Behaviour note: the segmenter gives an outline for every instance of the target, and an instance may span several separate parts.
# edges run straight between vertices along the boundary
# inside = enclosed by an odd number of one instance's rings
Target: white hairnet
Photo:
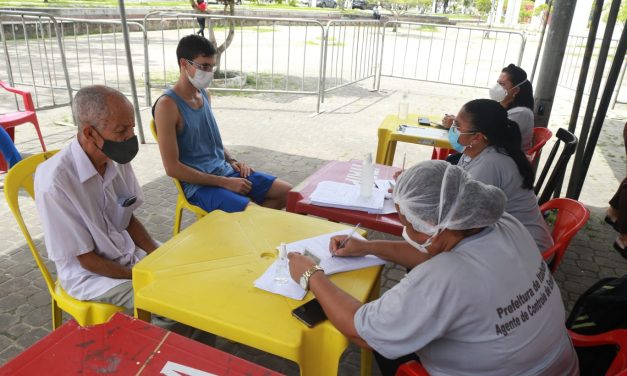
[[[506,201],[506,196],[499,188],[487,185],[475,180],[465,171],[461,168],[441,160],[429,160],[418,164],[405,171],[399,176],[398,181],[393,193],[394,202],[399,206],[400,213],[404,215],[416,231],[430,235],[434,234],[446,228],[453,230],[464,230],[484,227],[495,223],[503,214]]]

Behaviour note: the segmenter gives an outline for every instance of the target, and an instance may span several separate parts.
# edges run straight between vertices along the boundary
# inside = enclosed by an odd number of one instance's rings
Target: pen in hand
[[[340,244],[337,249],[339,249],[344,248],[349,239],[352,237],[359,228],[360,227],[360,223],[358,223],[352,230],[349,234]],[[335,257],[335,253],[332,253],[332,257]]]
[[[403,171],[405,170],[406,158],[406,153],[404,153],[403,159],[402,168],[401,170]]]

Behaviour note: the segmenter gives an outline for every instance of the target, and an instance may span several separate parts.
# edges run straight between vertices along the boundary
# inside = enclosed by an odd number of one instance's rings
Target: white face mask
[[[503,101],[507,95],[508,91],[499,84],[498,83],[493,86],[493,87],[489,89],[489,95],[491,99],[496,101],[499,102]]]
[[[407,232],[406,227],[406,226],[403,227],[402,236],[405,241],[406,241],[413,247],[419,251],[423,253],[428,254],[428,252],[427,247],[431,245],[431,237],[428,239],[422,244],[421,244],[410,238]]]
[[[197,68],[193,78],[189,74],[187,75],[190,82],[195,88],[200,90],[208,87],[211,83],[213,79],[213,72],[207,72]]]
[[[497,82],[491,89],[490,87],[489,94],[490,98],[498,102],[499,102],[503,101],[506,97],[508,93],[508,90],[504,88],[499,84]],[[516,88],[528,81],[526,79],[520,83],[519,84],[512,87],[512,89]]]

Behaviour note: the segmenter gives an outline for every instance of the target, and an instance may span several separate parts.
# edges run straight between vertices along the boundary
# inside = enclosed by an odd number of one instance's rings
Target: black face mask
[[[99,132],[97,133],[103,138],[104,142],[103,146],[100,149],[107,157],[116,162],[120,164],[127,164],[135,157],[138,152],[138,140],[136,135],[127,140],[118,142],[105,139]]]

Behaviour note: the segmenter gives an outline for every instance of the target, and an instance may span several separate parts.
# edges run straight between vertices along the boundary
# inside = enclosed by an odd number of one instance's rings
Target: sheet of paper
[[[327,275],[345,271],[355,270],[372,266],[385,264],[385,262],[379,258],[371,255],[360,257],[333,257],[329,251],[329,245],[331,237],[338,235],[347,235],[353,230],[347,229],[344,230],[298,241],[286,245],[288,252],[294,252],[303,253],[306,248],[320,259],[320,264]],[[286,283],[278,283],[274,280],[276,265],[276,260],[254,283],[255,287],[274,293],[298,300],[302,300],[306,293],[297,283],[291,280]],[[354,234],[353,236],[360,239],[364,239],[360,234]]]
[[[448,139],[448,132],[449,131],[435,128],[415,127],[404,127],[401,133],[408,135],[412,135],[425,138],[436,139]]]
[[[385,198],[384,205],[382,209],[375,212],[368,212],[371,214],[384,214],[382,215],[388,214],[397,213],[396,206],[395,207],[394,202],[390,197],[390,199]]]
[[[378,187],[378,189],[383,190],[385,193],[385,199],[389,199],[392,198],[392,193],[387,191],[393,186],[394,182],[394,180],[386,179],[376,179],[375,182]]]
[[[383,208],[385,196],[387,189],[378,189],[373,187],[372,194],[369,198],[364,198],[360,196],[360,187],[356,185],[347,184],[329,181],[321,181],[310,196],[311,204],[322,206],[342,208],[346,209],[364,211],[377,211]]]

